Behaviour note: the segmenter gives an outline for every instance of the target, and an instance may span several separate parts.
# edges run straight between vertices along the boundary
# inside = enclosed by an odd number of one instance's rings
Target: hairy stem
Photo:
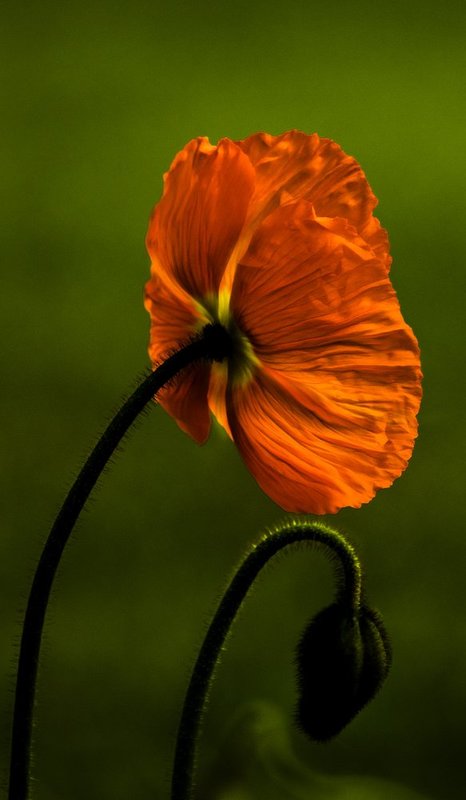
[[[42,632],[50,593],[63,551],[81,511],[88,497],[112,454],[137,417],[149,401],[161,388],[184,368],[195,361],[202,359],[220,361],[227,356],[230,345],[224,329],[217,325],[207,325],[200,336],[175,353],[148,375],[123,405],[112,420],[89,456],[66,498],[53,525],[39,561],[34,577],[25,614],[18,665],[13,720],[10,771],[9,800],[28,800],[32,719]]]
[[[206,634],[191,676],[179,725],[173,768],[171,800],[192,800],[195,758],[201,722],[214,672],[220,654],[233,622],[255,579],[270,559],[283,548],[296,543],[305,541],[323,545],[329,552],[334,564],[338,588],[338,598],[357,614],[361,600],[361,566],[354,550],[340,533],[319,522],[291,521],[264,536],[248,554],[238,569],[225,592]]]

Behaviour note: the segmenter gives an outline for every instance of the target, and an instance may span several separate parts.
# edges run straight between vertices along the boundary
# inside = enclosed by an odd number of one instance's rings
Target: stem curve
[[[361,566],[354,549],[340,533],[322,523],[297,520],[292,520],[269,532],[250,550],[233,577],[224,594],[209,627],[198,655],[187,690],[178,730],[172,778],[171,800],[192,800],[193,779],[197,742],[208,693],[219,656],[234,620],[254,581],[267,562],[284,547],[304,541],[320,544],[329,550],[334,567],[338,588],[338,598],[357,614],[361,604]]]
[[[125,402],[109,424],[89,456],[69,492],[52,527],[36,569],[25,613],[18,664],[13,718],[9,789],[8,800],[27,800],[29,785],[29,774],[32,721],[38,665],[42,633],[50,593],[55,575],[66,544],[82,509],[108,461],[134,421],[154,395],[169,381],[188,365],[200,359],[222,361],[229,353],[230,343],[225,330],[217,324],[205,326],[200,335],[170,356],[146,377]]]

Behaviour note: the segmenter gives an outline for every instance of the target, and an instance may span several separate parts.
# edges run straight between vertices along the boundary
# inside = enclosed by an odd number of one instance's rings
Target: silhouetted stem
[[[27,800],[28,792],[32,720],[41,637],[50,591],[63,551],[84,504],[112,454],[134,421],[149,401],[163,386],[188,365],[201,359],[222,361],[228,354],[230,343],[225,331],[218,325],[207,325],[200,336],[175,353],[145,378],[142,383],[126,401],[110,423],[88,458],[65,500],[52,528],[37,567],[29,597],[24,620],[18,665],[12,735],[9,793],[8,800]]]
[[[198,736],[215,667],[232,624],[248,592],[259,573],[269,560],[283,548],[296,543],[306,541],[322,545],[329,550],[334,565],[338,587],[338,598],[357,614],[361,600],[361,567],[355,551],[342,535],[319,522],[292,521],[263,536],[262,540],[253,547],[240,566],[230,583],[211,622],[194,667],[186,695],[178,732],[173,768],[171,800],[192,800],[193,794],[194,766]]]

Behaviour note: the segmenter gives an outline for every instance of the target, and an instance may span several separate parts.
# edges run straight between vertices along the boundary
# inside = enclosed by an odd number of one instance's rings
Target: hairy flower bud
[[[366,606],[362,606],[356,616],[345,604],[336,602],[317,614],[307,626],[297,649],[297,659],[299,695],[297,714],[298,724],[312,740],[325,741],[338,734],[373,697],[380,688],[387,675],[391,661],[391,650],[382,620],[378,613]]]

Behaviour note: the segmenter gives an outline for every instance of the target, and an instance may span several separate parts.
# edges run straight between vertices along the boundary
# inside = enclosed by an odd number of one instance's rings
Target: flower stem
[[[192,800],[195,756],[202,718],[216,665],[232,624],[256,577],[269,560],[283,548],[296,543],[306,541],[322,545],[328,550],[334,566],[338,588],[338,599],[357,615],[361,602],[361,566],[354,549],[341,534],[321,522],[289,521],[266,535],[252,549],[245,558],[227,588],[209,627],[197,658],[186,694],[178,731],[173,770],[171,800]]]
[[[230,344],[225,331],[220,325],[208,325],[202,330],[201,335],[176,352],[149,374],[123,405],[112,420],[89,456],[66,498],[53,525],[39,561],[34,577],[25,614],[18,665],[13,720],[10,771],[9,800],[27,800],[28,794],[32,719],[42,631],[51,588],[63,551],[81,511],[89,495],[112,454],[134,421],[152,397],[185,367],[200,359],[221,361],[228,355]]]

